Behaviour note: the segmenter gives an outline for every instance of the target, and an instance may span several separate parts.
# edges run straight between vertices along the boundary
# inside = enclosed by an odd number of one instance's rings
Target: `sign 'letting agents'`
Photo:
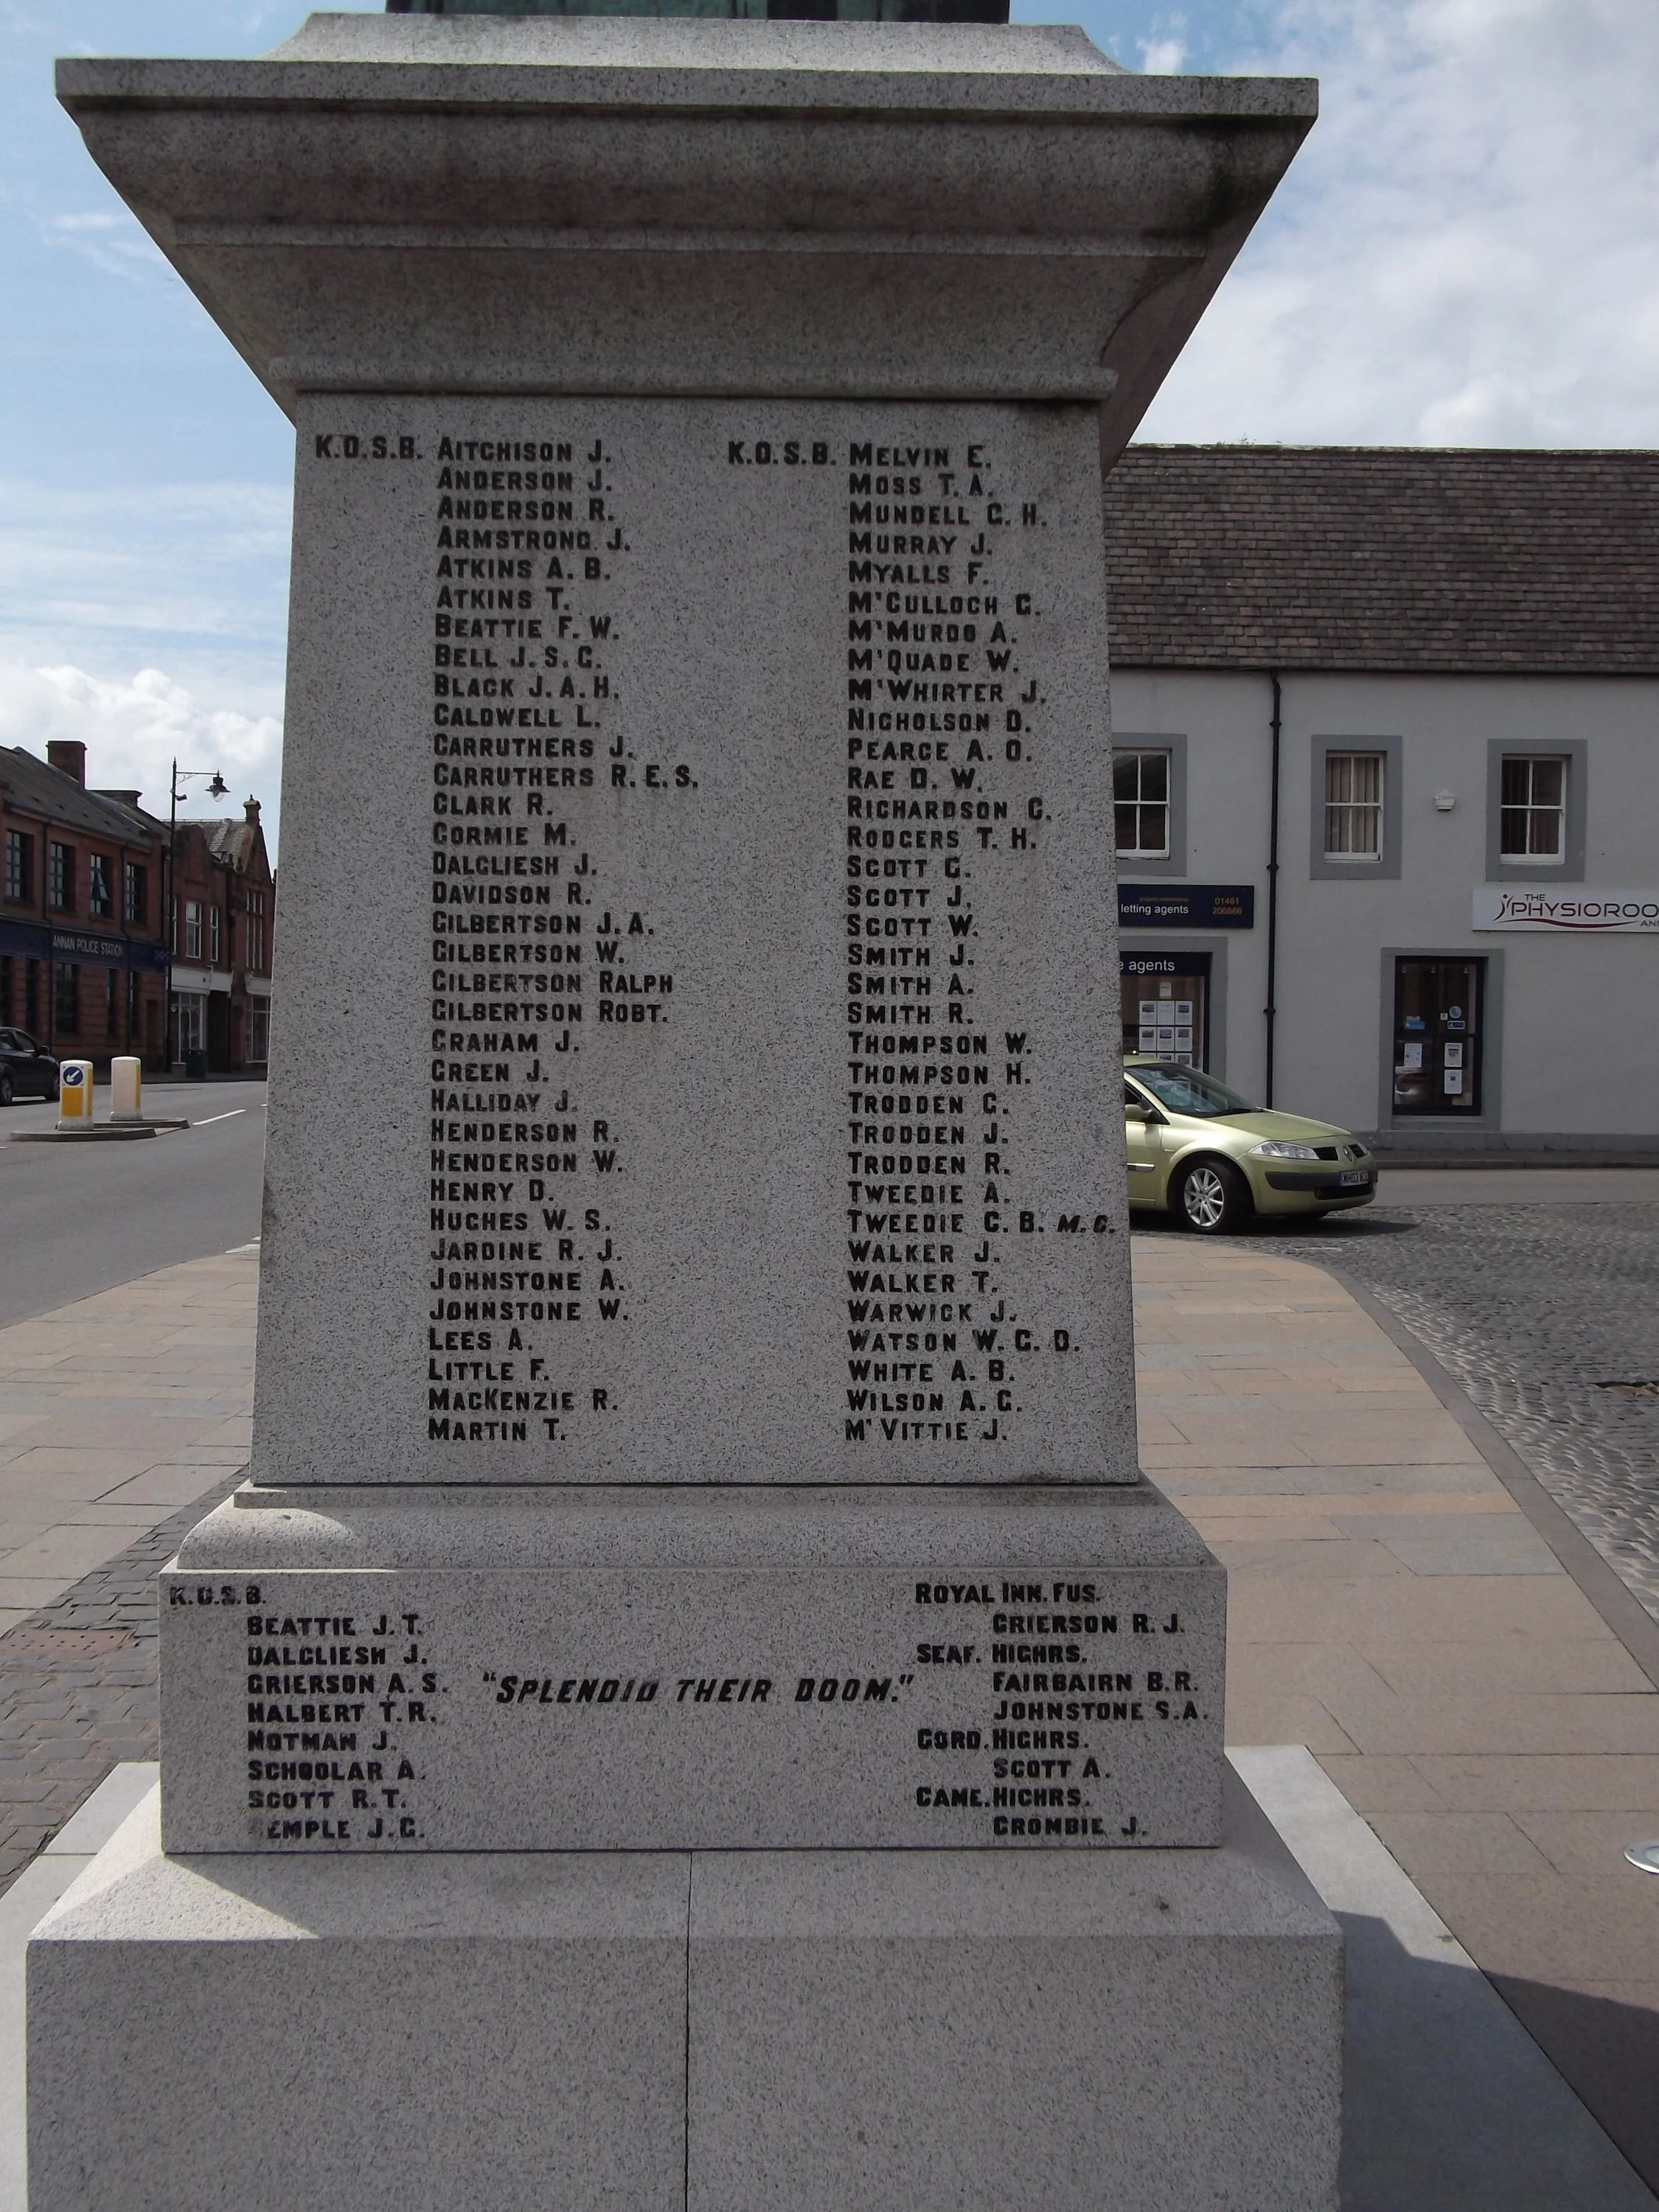
[[[1118,911],[1121,929],[1211,927],[1247,929],[1254,927],[1254,885],[1185,884],[1167,885],[1119,883]]]

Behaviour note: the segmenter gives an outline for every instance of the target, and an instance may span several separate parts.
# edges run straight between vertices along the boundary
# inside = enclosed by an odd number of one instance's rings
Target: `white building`
[[[1659,1152],[1659,456],[1652,453],[1143,447],[1127,451],[1106,481],[1126,1047],[1190,1054],[1251,1097],[1376,1133],[1388,1149]]]

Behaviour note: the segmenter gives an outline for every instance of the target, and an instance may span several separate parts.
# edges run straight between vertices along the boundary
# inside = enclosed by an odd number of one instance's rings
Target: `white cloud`
[[[1322,114],[1278,198],[1142,428],[1143,438],[1315,442],[1650,446],[1659,444],[1659,9],[1648,0],[1283,0],[1274,50],[1241,58],[1251,67],[1320,75]]]
[[[216,801],[207,796],[204,780],[188,781],[180,815],[222,815],[238,811],[243,798],[251,794],[263,800],[268,842],[274,842],[282,724],[274,714],[250,715],[240,708],[199,698],[178,680],[151,666],[125,678],[101,678],[76,665],[37,666],[0,659],[0,744],[20,745],[43,759],[51,739],[77,739],[87,744],[87,781],[96,787],[138,789],[149,811],[167,815],[169,767],[174,760],[185,769],[217,769],[232,788],[227,799]]]
[[[233,791],[222,802],[206,799],[204,781],[189,782],[183,813],[225,813],[251,793],[264,803],[268,841],[276,824],[290,501],[285,489],[256,483],[180,484],[91,491],[15,480],[0,482],[0,740],[43,756],[49,738],[73,737],[87,743],[88,781],[108,787],[139,787],[151,810],[166,814],[168,763],[222,771]]]
[[[1187,51],[1185,41],[1177,36],[1139,42],[1144,72],[1150,74],[1172,74],[1180,72],[1184,64]]]
[[[191,641],[192,650],[251,648],[269,663],[282,652],[291,504],[286,489],[262,483],[183,484],[93,491],[12,480],[0,483],[0,641],[26,659],[54,658],[64,652],[104,660],[118,641],[125,659],[135,632],[167,641]],[[162,658],[159,646],[140,648]]]
[[[48,243],[82,255],[105,273],[129,281],[159,279],[168,283],[176,282],[161,251],[131,215],[122,210],[52,215],[42,226]]]

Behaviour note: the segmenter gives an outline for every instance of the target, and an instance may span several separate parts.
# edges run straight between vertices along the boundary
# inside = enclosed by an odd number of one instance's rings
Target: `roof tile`
[[[1302,668],[1438,672],[1659,674],[1659,453],[1618,451],[1142,446],[1127,448],[1106,479],[1104,504],[1112,659],[1118,666]]]

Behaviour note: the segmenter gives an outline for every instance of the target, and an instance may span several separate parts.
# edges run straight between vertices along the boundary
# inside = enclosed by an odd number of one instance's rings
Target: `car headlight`
[[[1318,1152],[1312,1143],[1280,1140],[1262,1140],[1249,1147],[1249,1156],[1257,1158],[1315,1161],[1320,1157]]]

